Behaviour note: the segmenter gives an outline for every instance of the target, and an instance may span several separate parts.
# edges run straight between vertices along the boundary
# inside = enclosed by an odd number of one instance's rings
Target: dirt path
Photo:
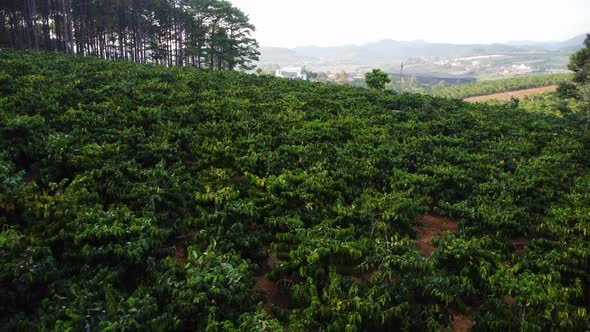
[[[559,85],[552,85],[550,86],[512,91],[506,92],[498,93],[487,95],[470,97],[463,100],[469,102],[481,102],[491,100],[495,100],[506,101],[511,100],[511,96],[518,99],[531,95],[539,94],[547,92],[555,91]]]

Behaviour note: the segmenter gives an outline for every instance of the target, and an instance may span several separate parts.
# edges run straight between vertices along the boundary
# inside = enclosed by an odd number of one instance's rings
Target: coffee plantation
[[[474,331],[582,331],[590,329],[588,311],[590,304],[590,137],[576,118],[519,108],[514,104],[469,104],[458,100],[290,80],[232,72],[218,72],[33,52],[0,50],[0,325],[2,330],[37,331],[214,331],[237,330],[270,331],[375,331],[452,329],[459,319],[470,321]],[[456,230],[443,232],[432,239],[432,253],[424,254],[415,244],[425,227],[421,215],[457,222]]]

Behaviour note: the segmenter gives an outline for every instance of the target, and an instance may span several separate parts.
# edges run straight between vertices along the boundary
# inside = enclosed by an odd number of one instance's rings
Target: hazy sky
[[[503,42],[511,40],[532,40],[536,41],[563,40],[585,32],[590,32],[590,0],[396,0],[229,0],[236,6],[245,12],[257,29],[255,36],[262,46],[274,46],[289,47],[315,45],[320,46],[330,46],[348,44],[360,44],[389,38],[399,40],[412,40],[421,39],[432,42],[475,43]]]

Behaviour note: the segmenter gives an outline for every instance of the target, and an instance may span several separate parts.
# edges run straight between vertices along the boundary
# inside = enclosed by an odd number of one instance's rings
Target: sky
[[[229,0],[237,7],[247,14],[256,28],[255,37],[262,46],[292,47],[301,46],[333,46],[351,44],[361,44],[385,39],[404,40],[424,40],[430,42],[471,43],[488,43],[518,40],[537,41],[565,40],[582,33],[590,32],[590,0],[385,0]]]

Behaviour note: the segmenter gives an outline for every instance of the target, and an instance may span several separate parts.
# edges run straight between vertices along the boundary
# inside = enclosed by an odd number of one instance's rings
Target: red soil
[[[268,313],[271,313],[271,304],[281,308],[287,308],[287,302],[280,288],[277,284],[277,282],[270,281],[263,276],[257,278],[256,284],[252,288],[253,291],[261,291],[266,294],[266,302],[262,304],[263,309]]]
[[[185,263],[187,262],[186,251],[186,243],[184,243],[188,240],[194,239],[195,236],[197,232],[196,230],[193,230],[187,233],[183,234],[182,234],[176,237],[175,250],[175,259],[181,262],[181,263]]]
[[[512,240],[511,242],[512,244],[515,248],[515,252],[517,256],[523,256],[525,252],[525,249],[524,249],[528,244],[531,241],[527,239],[518,239],[516,240]]]
[[[363,282],[367,282],[369,283],[371,282],[373,277],[374,271],[369,271],[371,272],[367,272],[361,275],[352,276],[352,280],[357,283],[362,284]]]
[[[537,230],[535,225],[529,225],[527,233],[527,236],[524,238],[513,239],[511,242],[515,249],[515,253],[519,256],[523,256],[525,252],[525,248],[531,241],[539,236],[539,234]]]
[[[175,259],[182,263],[187,263],[187,260],[184,246],[180,245],[177,244],[175,247],[176,252],[175,257]]]
[[[425,256],[429,256],[435,249],[432,243],[432,239],[442,236],[445,231],[455,232],[458,230],[458,226],[456,222],[450,219],[432,215],[424,215],[416,217],[416,220],[424,224],[420,226],[415,226],[412,228],[415,233],[419,235],[418,239],[414,241],[415,244],[418,248]]]
[[[475,325],[475,322],[465,315],[460,313],[454,309],[450,309],[447,311],[451,314],[452,318],[452,323],[453,331],[456,332],[465,332],[467,331]]]
[[[494,100],[509,101],[513,97],[519,99],[531,95],[539,94],[547,92],[555,91],[559,86],[555,85],[550,86],[535,88],[519,90],[512,91],[487,95],[470,97],[463,100],[469,102],[482,102],[490,100]]]
[[[461,314],[456,314],[458,315],[454,315],[452,323],[453,329],[454,332],[466,332],[470,330],[475,324],[471,319],[466,316]]]
[[[443,235],[443,233],[447,231],[454,232],[458,231],[458,226],[456,221],[443,217],[432,215],[422,215],[416,217],[416,221],[421,222],[422,226],[414,226],[412,230],[420,236],[414,243],[425,256],[429,256],[435,249],[432,244],[432,240]],[[476,323],[467,316],[456,311],[450,308],[449,312],[452,316],[452,326],[454,332],[465,332],[472,328]],[[438,312],[439,308],[437,304],[434,311]]]
[[[267,259],[267,264],[271,270],[275,265],[279,265],[283,263],[281,260],[276,257],[276,253],[272,251],[271,251],[268,258]]]
[[[271,304],[281,308],[287,308],[287,302],[278,284],[280,282],[274,282],[267,279],[265,275],[266,273],[271,271],[274,266],[282,264],[282,261],[276,257],[276,253],[271,251],[259,274],[256,278],[256,282],[251,291],[260,291],[266,294],[266,302],[262,306],[265,311],[270,314]],[[268,249],[268,245],[263,248]]]
[[[29,183],[33,181],[33,175],[31,173],[27,173],[23,176],[22,181],[24,183]]]
[[[504,295],[502,299],[503,303],[507,304],[507,305],[511,306],[511,307],[516,305],[516,301],[515,300],[512,296],[508,295]]]

